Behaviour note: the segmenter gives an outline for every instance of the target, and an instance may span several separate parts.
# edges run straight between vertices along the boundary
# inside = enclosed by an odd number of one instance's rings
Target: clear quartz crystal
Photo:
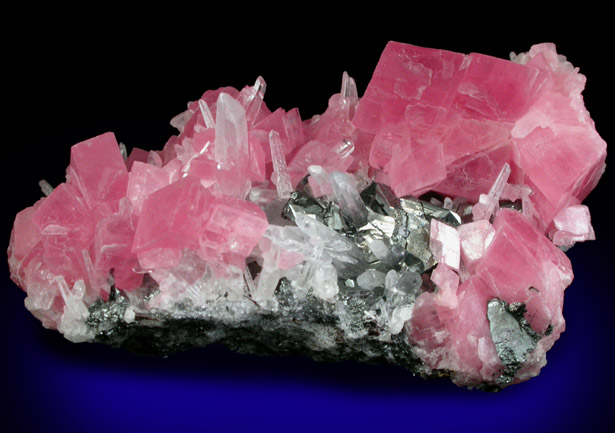
[[[269,141],[273,166],[273,174],[272,179],[278,193],[278,197],[282,199],[288,199],[293,189],[290,178],[284,153],[284,147],[279,134],[277,131],[271,130],[269,134]]]
[[[481,194],[479,201],[473,208],[472,212],[475,220],[488,220],[491,216],[498,206],[500,198],[506,187],[508,179],[511,173],[511,169],[508,163],[505,163],[502,168],[490,189],[488,194]]]
[[[244,167],[246,159],[248,155],[248,133],[245,110],[239,102],[229,95],[221,92],[217,100],[216,121],[215,148],[215,160],[220,164],[221,169],[228,170],[234,167]]]
[[[330,176],[322,166],[314,165],[308,166],[308,173],[310,174],[309,181],[311,187],[313,192],[316,197],[324,196],[329,199],[333,199],[335,193],[332,184]]]
[[[244,104],[248,105],[247,106],[246,110],[246,114],[247,120],[249,125],[253,125],[257,119],[262,106],[266,89],[266,84],[264,80],[260,75],[256,80],[254,85],[250,88],[245,100]]]
[[[329,176],[335,193],[336,201],[340,206],[342,212],[349,216],[356,227],[362,227],[367,221],[367,210],[364,203],[362,201],[354,183],[348,173],[334,172]]]
[[[384,273],[372,269],[368,269],[357,277],[357,282],[361,288],[369,290],[379,287],[383,286],[385,282],[386,276]]]
[[[205,101],[201,99],[199,99],[198,103],[201,114],[206,127],[209,128],[215,128],[215,122],[209,107]]]
[[[47,181],[43,179],[44,180],[39,181],[39,185],[43,194],[46,196],[48,196],[52,193],[54,189]]]

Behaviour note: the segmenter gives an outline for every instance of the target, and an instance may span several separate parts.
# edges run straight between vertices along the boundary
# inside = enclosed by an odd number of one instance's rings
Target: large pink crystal
[[[475,201],[493,182],[503,164],[508,162],[513,168],[513,182],[529,185],[534,192],[528,199],[534,211],[534,222],[545,232],[555,217],[565,207],[580,203],[595,186],[605,167],[606,145],[596,132],[593,123],[583,105],[581,94],[585,79],[572,65],[557,55],[554,44],[535,45],[527,55],[517,56],[513,62],[478,54],[467,55],[391,42],[384,51],[353,120],[355,127],[376,134],[370,156],[370,164],[383,169],[384,178],[398,195],[416,195],[431,189],[450,195],[463,196]],[[411,180],[402,167],[412,170]]]
[[[184,312],[187,304],[198,310],[216,302],[252,302],[263,316],[277,312],[276,291],[284,278],[300,297],[310,293],[328,309],[343,306],[341,291],[352,288],[370,291],[379,288],[412,297],[410,303],[391,308],[388,329],[377,341],[387,343],[402,330],[424,374],[447,372],[460,385],[515,383],[536,375],[546,362],[545,354],[564,330],[563,294],[573,277],[570,262],[560,248],[595,238],[588,208],[580,203],[596,185],[605,168],[606,144],[598,135],[580,96],[586,79],[549,44],[536,45],[509,61],[480,54],[465,54],[390,42],[383,52],[363,97],[359,98],[353,78],[343,73],[341,93],[333,95],[324,114],[302,121],[298,109],[270,111],[263,101],[266,84],[260,76],[252,87],[209,90],[170,121],[178,131],[160,150],[133,149],[128,156],[110,132],[73,145],[65,183],[44,190],[47,195],[16,216],[9,248],[10,277],[27,292],[26,306],[49,328],[55,328],[77,342],[93,338],[85,323],[89,307],[119,291],[130,305],[120,320],[131,322],[139,314]],[[375,214],[364,202],[359,192],[374,182],[387,184],[392,192],[386,200],[432,193],[430,202],[406,199],[407,212]],[[281,218],[288,201],[306,191],[313,196],[301,204],[317,211]],[[415,204],[420,209],[434,205],[440,213],[457,212],[452,220],[431,215],[412,220]],[[507,325],[529,342],[513,348],[506,346]],[[378,322],[375,311],[388,311],[381,306],[362,312],[365,322]],[[240,306],[236,312],[239,321],[248,310]],[[422,262],[419,275],[411,260]]]

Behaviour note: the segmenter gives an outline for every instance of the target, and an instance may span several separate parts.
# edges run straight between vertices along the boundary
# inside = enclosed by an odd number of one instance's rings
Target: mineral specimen
[[[218,342],[245,353],[302,353],[319,360],[353,359],[398,364],[424,376],[449,375],[457,385],[496,389],[534,377],[546,363],[546,354],[564,329],[563,294],[573,277],[570,262],[562,250],[594,236],[588,208],[580,203],[596,185],[605,167],[606,145],[596,132],[582,99],[585,77],[549,44],[537,45],[508,61],[479,54],[462,54],[389,42],[361,99],[352,78],[343,73],[341,93],[332,96],[324,114],[302,121],[298,109],[270,111],[263,99],[267,85],[261,77],[240,91],[229,87],[209,91],[170,122],[178,131],[159,152],[134,148],[129,155],[110,132],[73,145],[65,182],[54,188],[42,180],[43,198],[16,216],[8,253],[12,279],[27,292],[26,307],[48,328],[56,329],[73,341],[99,341],[137,351],[162,354]]]

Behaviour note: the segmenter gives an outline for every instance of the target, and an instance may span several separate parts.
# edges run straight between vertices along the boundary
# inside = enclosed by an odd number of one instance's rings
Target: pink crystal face
[[[302,120],[298,109],[271,111],[263,101],[266,85],[262,78],[240,90],[228,87],[207,91],[170,122],[179,131],[159,150],[132,149],[128,156],[110,132],[73,145],[65,182],[16,216],[8,252],[12,279],[27,292],[26,307],[49,328],[57,329],[76,342],[93,338],[84,325],[88,307],[117,289],[129,299],[128,322],[138,313],[171,312],[175,305],[203,306],[221,299],[232,302],[249,299],[265,311],[283,278],[298,292],[309,292],[326,305],[334,306],[348,281],[371,290],[378,287],[394,290],[401,286],[397,268],[383,273],[375,263],[389,261],[397,253],[385,240],[393,215],[373,219],[359,193],[374,182],[387,185],[397,198],[432,195],[432,204],[461,215],[456,223],[433,217],[425,227],[417,227],[427,255],[416,300],[391,312],[387,340],[400,332],[424,366],[422,373],[450,372],[459,385],[490,383],[508,371],[507,385],[535,376],[546,361],[545,354],[564,330],[563,294],[573,277],[571,265],[562,249],[595,237],[589,211],[581,202],[596,185],[605,168],[606,144],[598,135],[580,96],[586,79],[549,44],[536,45],[509,61],[480,54],[464,54],[391,42],[386,47],[363,96],[359,98],[354,81],[344,72],[341,92],[332,96],[324,114]],[[306,186],[315,198],[334,202],[344,218],[328,215],[330,225],[300,213],[291,221],[282,218],[282,209],[298,188]],[[507,345],[497,337],[496,318],[513,314],[535,344],[511,361],[502,359]],[[345,224],[364,230],[382,230],[365,255],[344,231]],[[146,298],[139,294],[145,286],[157,288]]]
[[[467,55],[391,42],[385,48],[353,121],[357,128],[375,134],[370,154],[370,164],[383,170],[383,177],[398,195],[418,195],[430,189],[452,196],[463,196],[474,201],[492,184],[504,163],[510,164],[513,172],[512,182],[531,186],[532,194],[526,199],[533,210],[534,223],[544,232],[551,227],[555,216],[566,207],[578,204],[593,189],[605,168],[606,144],[596,132],[592,121],[584,107],[581,94],[586,79],[572,65],[558,56],[553,44],[536,45],[526,54],[509,61],[478,54]],[[404,166],[413,173],[409,181]]]

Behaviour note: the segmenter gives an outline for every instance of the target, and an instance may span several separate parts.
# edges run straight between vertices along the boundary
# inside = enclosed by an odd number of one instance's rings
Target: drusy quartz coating
[[[479,54],[463,54],[391,42],[386,47],[363,96],[359,98],[354,80],[343,73],[341,92],[332,96],[324,114],[303,120],[298,110],[269,110],[264,101],[266,83],[261,77],[241,90],[228,87],[208,91],[170,121],[179,131],[159,150],[125,149],[110,132],[73,145],[65,182],[54,188],[42,180],[43,198],[16,216],[8,253],[12,279],[27,292],[26,306],[47,328],[56,329],[71,341],[99,341],[141,352],[161,354],[217,342],[246,353],[301,353],[318,360],[351,359],[398,364],[424,376],[449,376],[456,384],[493,390],[532,378],[546,363],[546,353],[564,330],[563,294],[573,277],[570,262],[563,251],[579,241],[595,239],[588,208],[580,203],[596,185],[605,167],[606,145],[597,132],[580,96],[586,79],[548,42],[505,60]]]

